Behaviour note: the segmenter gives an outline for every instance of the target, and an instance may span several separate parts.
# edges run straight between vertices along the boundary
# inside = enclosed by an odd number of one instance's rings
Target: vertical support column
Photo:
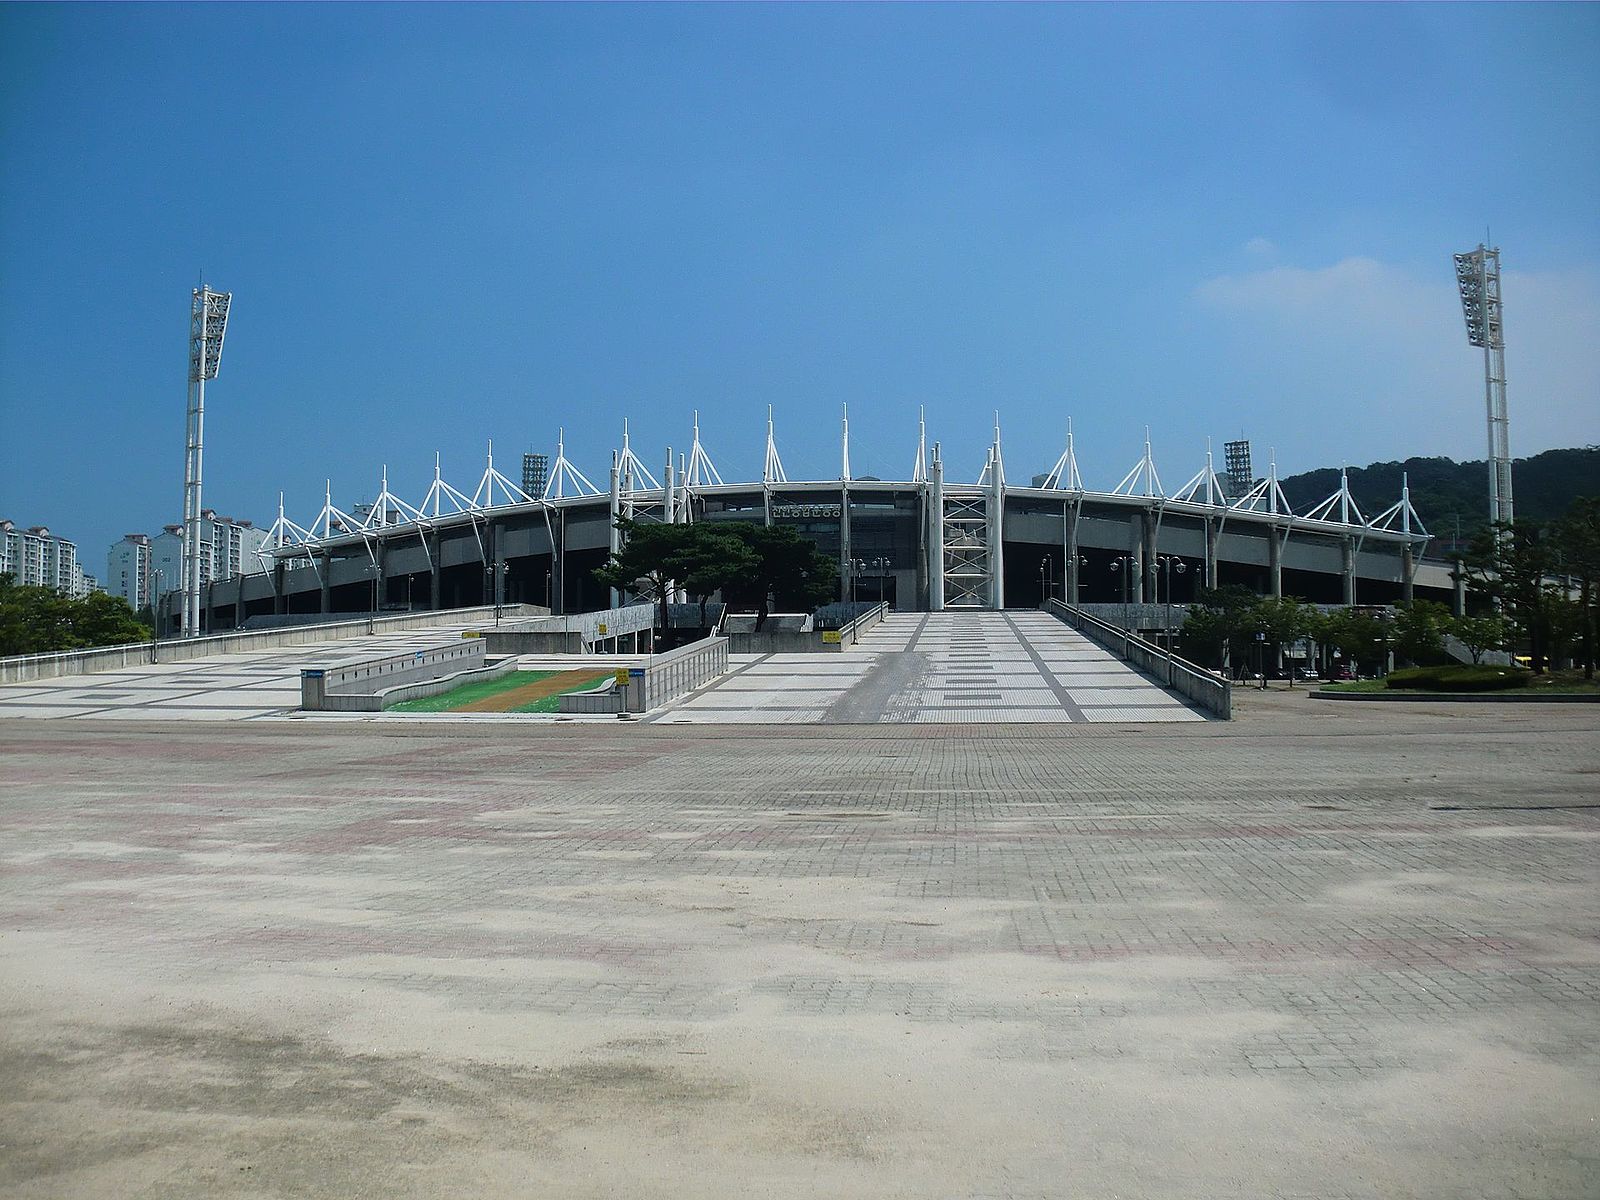
[[[1129,527],[1129,551],[1131,559],[1130,568],[1131,579],[1128,594],[1130,604],[1141,604],[1145,603],[1146,544],[1148,520],[1147,514],[1142,511],[1134,515]]]
[[[287,613],[287,598],[285,593],[286,579],[286,567],[282,560],[274,561],[272,577],[274,591],[273,604],[273,614],[280,615]]]
[[[1005,494],[1003,470],[997,440],[995,454],[990,473],[990,490],[987,498],[989,535],[990,541],[989,551],[990,591],[992,608],[997,611],[1005,609],[1004,568],[1004,514]]]
[[[320,555],[322,562],[322,566],[319,575],[319,612],[323,614],[331,613],[331,555],[325,552]]]
[[[552,567],[554,575],[551,600],[552,615],[565,615],[565,518],[566,510],[563,508],[558,511],[558,520],[554,526],[558,544],[552,551]]]
[[[928,546],[929,610],[935,612],[945,610],[944,548],[944,476],[939,443],[934,444],[929,494],[929,528]]]
[[[1467,576],[1463,560],[1457,558],[1452,574],[1453,587],[1452,592],[1452,607],[1453,615],[1460,617],[1466,615],[1467,584]]]
[[[1208,516],[1205,520],[1205,559],[1204,570],[1205,586],[1210,589],[1218,588],[1219,569],[1218,564],[1218,547],[1220,532],[1217,521]]]
[[[1160,598],[1158,572],[1158,543],[1160,519],[1152,520],[1147,512],[1143,519],[1144,548],[1141,577],[1144,584],[1143,592],[1144,602],[1155,604]]]
[[[840,601],[847,601],[850,597],[850,578],[852,571],[850,564],[852,557],[850,508],[850,495],[848,482],[841,481],[840,542]]]
[[[433,541],[432,553],[429,557],[430,571],[429,596],[429,611],[439,611],[441,607],[441,566],[440,557],[442,550],[442,539],[436,530],[432,535]],[[429,535],[425,533],[425,538]]]
[[[1412,544],[1408,542],[1403,547],[1401,553],[1401,594],[1403,602],[1410,603],[1414,598],[1415,553]]]
[[[1274,598],[1282,598],[1282,553],[1285,539],[1280,533],[1277,526],[1269,527],[1269,593]]]
[[[620,532],[617,525],[621,510],[619,465],[617,452],[613,451],[610,474],[609,537],[609,549],[611,557],[615,558],[620,550]],[[620,606],[621,593],[615,586],[609,589],[610,607],[614,609]]]
[[[1347,535],[1342,542],[1342,592],[1344,605],[1352,605],[1356,603],[1356,552],[1353,538]]]
[[[1064,533],[1065,537],[1063,550],[1065,567],[1063,602],[1076,607],[1080,602],[1079,523],[1081,512],[1081,498],[1064,505]]]

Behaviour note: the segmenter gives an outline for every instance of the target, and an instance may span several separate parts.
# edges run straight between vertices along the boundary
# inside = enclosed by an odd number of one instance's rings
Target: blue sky
[[[447,478],[471,491],[489,437],[509,475],[523,449],[552,450],[561,424],[574,461],[599,483],[625,416],[647,463],[687,444],[691,410],[726,478],[759,476],[768,403],[791,478],[837,476],[839,406],[850,404],[854,471],[902,478],[910,469],[920,403],[956,477],[975,476],[998,407],[1013,479],[1051,466],[1071,415],[1088,484],[1109,488],[1138,459],[1146,423],[1169,486],[1198,470],[1209,437],[1249,436],[1283,471],[1419,454],[1482,457],[1481,362],[1465,342],[1448,257],[1491,232],[1504,251],[1513,451],[1600,442],[1600,6],[310,6],[9,6],[0,11],[0,514],[77,538],[93,570],[112,540],[180,517],[188,297],[199,273],[236,296],[221,376],[207,394],[207,505],[270,523],[280,488],[300,522],[316,514],[327,475],[343,508],[375,493],[382,463],[402,496],[420,499],[439,449]]]

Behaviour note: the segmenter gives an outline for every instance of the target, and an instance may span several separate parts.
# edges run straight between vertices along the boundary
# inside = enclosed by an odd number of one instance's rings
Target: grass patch
[[[533,683],[559,673],[555,671],[514,671],[495,679],[470,683],[438,695],[405,701],[390,706],[386,711],[397,712],[444,712]],[[540,708],[515,711],[545,711]]]
[[[1531,672],[1520,667],[1483,665],[1449,665],[1405,668],[1390,672],[1385,681],[1386,688],[1448,692],[1469,692],[1500,691],[1525,688],[1532,677]]]
[[[1451,688],[1440,686],[1423,686],[1416,683],[1390,683],[1398,676],[1404,679],[1418,671],[1433,672],[1439,668],[1409,668],[1394,672],[1384,679],[1321,683],[1318,690],[1363,693],[1383,692],[1390,690],[1402,691],[1421,696],[1468,690],[1488,690],[1500,695],[1526,697],[1544,695],[1583,694],[1600,694],[1600,680],[1584,680],[1581,670],[1551,672],[1538,676],[1522,670],[1520,682],[1489,688]],[[1460,666],[1457,670],[1506,672],[1509,668]]]

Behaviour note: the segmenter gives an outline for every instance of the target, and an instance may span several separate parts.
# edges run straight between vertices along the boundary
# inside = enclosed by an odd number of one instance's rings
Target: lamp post
[[[184,638],[199,637],[202,631],[200,598],[202,581],[201,540],[203,516],[202,493],[203,430],[205,383],[217,378],[232,294],[214,292],[203,282],[192,294],[188,376],[188,391],[182,564],[184,605],[180,631]]]
[[[1053,571],[1053,556],[1047,554],[1042,558],[1039,570],[1041,582],[1041,607],[1047,609],[1050,601],[1053,597],[1054,582]]]
[[[1172,683],[1174,674],[1172,640],[1173,640],[1171,578],[1174,567],[1179,575],[1186,573],[1187,566],[1184,560],[1178,556],[1162,555],[1156,560],[1161,572],[1165,577],[1166,593],[1164,623],[1164,634],[1168,665],[1169,687]]]
[[[547,611],[553,611],[553,571],[547,570],[546,575],[546,606]]]
[[[152,664],[158,662],[158,650],[160,638],[161,615],[160,611],[161,583],[163,572],[158,569],[153,569],[154,583],[154,589],[151,595],[152,635],[151,660]]]
[[[498,627],[501,622],[505,576],[508,568],[506,560],[501,558],[495,561],[491,567],[487,568],[487,572],[490,576],[490,583],[492,590],[495,622]]]
[[[859,558],[851,558],[846,562],[850,573],[850,599],[853,604],[857,599],[857,581],[861,572],[866,569],[866,562]]]
[[[375,620],[378,602],[378,584],[379,568],[376,560],[370,561],[366,570],[370,580],[369,599],[368,634],[372,635],[375,631]]]
[[[871,560],[872,567],[879,580],[878,599],[881,604],[884,599],[883,593],[886,589],[886,583],[888,571],[892,561],[887,557],[880,556]]]
[[[1132,577],[1136,566],[1136,560],[1132,554],[1113,556],[1110,569],[1117,574],[1121,581],[1124,616],[1123,626],[1125,631],[1129,631],[1131,618],[1130,611],[1130,598]]]

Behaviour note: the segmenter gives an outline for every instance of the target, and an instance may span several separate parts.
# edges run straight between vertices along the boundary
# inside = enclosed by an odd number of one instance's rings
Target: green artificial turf
[[[401,702],[391,706],[387,711],[400,712],[443,712],[542,680],[558,673],[554,671],[513,671],[501,677],[485,681],[470,683],[438,695]],[[548,711],[543,709],[531,708],[512,711]]]

